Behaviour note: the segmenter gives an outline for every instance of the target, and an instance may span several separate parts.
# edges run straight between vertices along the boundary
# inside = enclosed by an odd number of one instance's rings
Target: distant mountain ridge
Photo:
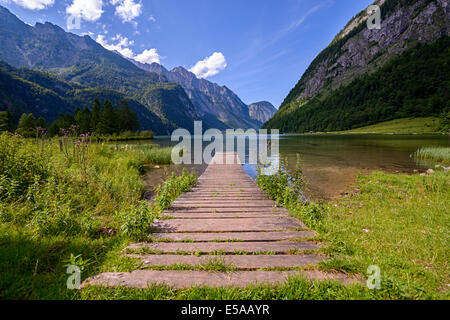
[[[10,110],[17,122],[22,113],[32,113],[37,116],[43,116],[49,124],[56,119],[59,113],[67,114],[65,113],[73,114],[77,107],[91,106],[96,97],[102,102],[107,99],[111,101],[114,105],[118,105],[122,99],[126,99],[132,109],[138,116],[141,127],[141,129],[149,129],[161,134],[169,134],[169,127],[154,113],[149,110],[143,105],[120,92],[108,89],[91,88],[77,83],[66,82],[49,73],[22,68],[18,69],[0,60],[0,111]]]
[[[190,99],[200,113],[201,116],[212,115],[224,123],[223,127],[218,129],[231,128],[259,128],[264,122],[251,117],[249,108],[235,93],[225,86],[220,86],[217,84],[204,79],[197,78],[196,75],[182,67],[176,67],[170,71],[158,63],[144,64],[132,60],[135,65],[144,70],[164,76],[168,81],[180,84],[185,90]]]
[[[66,81],[74,88],[79,84],[84,90],[91,89],[91,92],[102,92],[103,96],[108,92],[121,95],[123,98],[132,100],[145,109],[137,112],[144,129],[154,130],[158,134],[168,134],[176,128],[192,129],[194,120],[203,120],[205,129],[212,128],[224,129],[231,128],[259,128],[263,123],[251,118],[247,105],[229,89],[203,79],[197,79],[194,74],[181,67],[175,69],[170,72],[160,65],[138,65],[115,52],[107,50],[88,36],[80,36],[66,32],[61,28],[51,23],[37,23],[34,27],[24,23],[7,9],[0,5],[0,58],[13,67],[18,68],[38,69],[42,71],[50,72],[60,78],[61,82]],[[55,114],[73,106],[60,104],[51,105],[52,110],[46,115]],[[160,118],[155,128],[148,127],[152,123],[145,118]],[[60,97],[72,101],[73,92],[65,92]],[[6,97],[7,92],[3,90],[5,98],[15,102],[19,97]],[[40,105],[34,112],[42,109]],[[0,105],[0,109],[7,107]],[[42,85],[36,82],[37,87]]]
[[[277,109],[269,102],[265,101],[261,101],[259,102],[253,103],[249,105],[249,107],[250,117],[262,123],[265,123],[272,118],[277,111]]]

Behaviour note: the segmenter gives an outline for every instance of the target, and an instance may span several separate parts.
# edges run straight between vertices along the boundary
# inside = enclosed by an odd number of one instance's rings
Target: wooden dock
[[[123,286],[145,288],[152,284],[164,284],[177,288],[183,288],[203,285],[213,287],[235,286],[242,287],[256,283],[277,284],[286,281],[287,277],[300,273],[311,279],[335,279],[345,282],[349,280],[342,274],[321,272],[316,270],[300,271],[293,268],[316,264],[324,259],[321,255],[311,253],[320,246],[311,240],[315,236],[314,232],[308,230],[302,222],[289,216],[288,211],[284,208],[277,207],[246,173],[235,154],[219,154],[213,161],[199,179],[196,187],[192,191],[181,195],[154,225],[158,232],[152,235],[154,242],[132,244],[125,250],[129,257],[140,259],[143,263],[144,268],[130,273],[104,273],[87,280],[83,285]],[[206,265],[219,262],[232,268],[230,272],[204,271]],[[234,158],[231,164],[217,164],[218,156]],[[193,270],[169,270],[176,265],[187,266]],[[154,267],[165,267],[165,271],[150,270]],[[275,268],[286,268],[286,271],[270,271]]]

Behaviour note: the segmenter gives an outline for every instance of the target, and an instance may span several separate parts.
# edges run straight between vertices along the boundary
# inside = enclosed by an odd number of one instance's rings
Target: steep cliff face
[[[251,118],[262,123],[264,123],[271,119],[276,112],[277,110],[270,102],[264,101],[260,101],[262,102],[257,102],[249,105],[249,109],[250,115]]]
[[[363,11],[353,18],[335,38],[330,45],[318,55],[286,98],[279,110],[263,127],[267,128],[276,128],[284,132],[335,131],[351,129],[395,119],[409,117],[438,116],[446,110],[450,98],[448,94],[448,59],[450,24],[450,6],[448,0],[386,0],[374,2],[381,6],[381,28],[370,30],[367,25],[367,12]]]
[[[147,71],[156,73],[164,76],[167,80],[181,85],[201,116],[206,119],[214,117],[220,121],[216,121],[217,129],[234,128],[259,128],[263,122],[257,120],[251,117],[248,106],[231,90],[225,86],[221,86],[217,84],[204,79],[199,79],[192,73],[182,67],[177,67],[170,71],[157,63],[149,64],[144,64],[133,61],[137,66]]]
[[[291,103],[300,104],[322,92],[326,93],[349,82],[359,75],[376,70],[387,62],[392,57],[398,55],[414,46],[419,42],[431,42],[445,35],[450,35],[450,6],[448,0],[385,0],[374,3],[381,5],[382,17],[381,29],[369,30],[366,25],[367,15],[364,10],[348,23],[344,30],[339,33],[331,44],[325,50],[321,52],[304,74],[299,82],[284,101],[281,109]]]

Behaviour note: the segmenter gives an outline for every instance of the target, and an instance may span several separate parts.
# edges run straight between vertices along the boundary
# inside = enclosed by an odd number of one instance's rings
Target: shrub
[[[287,169],[287,160],[282,163],[281,168],[277,173],[271,176],[262,175],[260,171],[256,179],[257,184],[275,201],[279,204],[287,208],[291,213],[296,215],[309,227],[319,227],[324,217],[324,210],[320,204],[310,203],[306,198],[303,191],[306,185],[306,181],[303,175],[299,156],[297,159],[297,163],[294,169],[291,170]]]
[[[157,195],[155,199],[155,203],[160,210],[164,210],[168,208],[173,201],[177,198],[184,192],[186,192],[196,185],[197,178],[195,173],[189,174],[187,170],[183,168],[183,172],[180,176],[176,176],[175,173],[162,184],[157,187]]]
[[[18,136],[7,133],[0,134],[0,199],[9,198],[16,198],[27,191],[30,185],[34,184],[36,180],[44,180],[48,175],[47,162],[41,153],[37,152],[36,147],[33,143]]]
[[[148,239],[150,233],[150,229],[151,225],[157,216],[157,213],[145,202],[147,201],[142,201],[139,205],[135,206],[131,206],[117,214],[121,220],[121,224],[120,228],[121,232],[130,238],[139,241]]]

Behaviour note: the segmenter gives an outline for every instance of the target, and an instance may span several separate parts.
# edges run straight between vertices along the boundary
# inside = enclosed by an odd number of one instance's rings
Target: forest
[[[37,118],[31,113],[23,113],[16,124],[13,116],[10,111],[0,111],[0,132],[3,131],[15,132],[24,137],[35,137],[42,134],[52,137],[65,134],[69,131],[74,131],[73,134],[94,134],[100,136],[105,136],[118,135],[137,131],[140,127],[136,113],[132,111],[126,100],[122,100],[118,106],[114,107],[110,100],[105,100],[103,104],[100,103],[99,99],[95,99],[92,108],[85,106],[83,109],[77,108],[74,114],[68,113],[64,114],[60,113],[55,121],[50,124],[41,116]]]
[[[444,124],[448,122],[450,107],[450,37],[444,36],[435,43],[425,44],[420,44],[388,62],[376,72],[358,77],[349,84],[341,87],[326,96],[318,96],[306,102],[300,107],[296,106],[300,103],[293,101],[283,107],[285,112],[280,112],[271,120],[265,124],[265,128],[277,128],[284,132],[304,132],[315,131],[326,132],[352,129],[390,120],[411,117],[441,116]]]

